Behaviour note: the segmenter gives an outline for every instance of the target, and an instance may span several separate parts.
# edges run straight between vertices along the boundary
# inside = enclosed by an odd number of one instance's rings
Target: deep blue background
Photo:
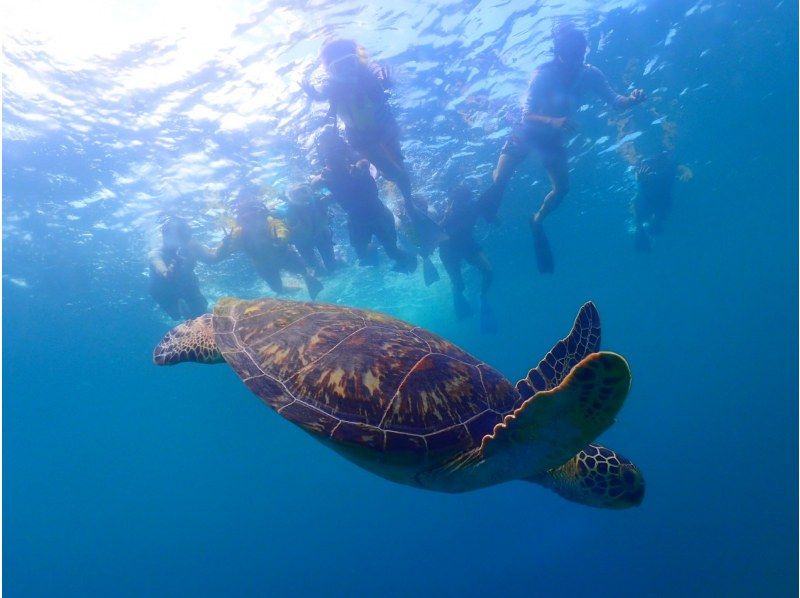
[[[629,401],[602,441],[637,462],[648,480],[642,507],[618,513],[573,505],[538,487],[519,482],[458,496],[441,495],[390,484],[351,465],[260,404],[225,366],[156,368],[149,362],[152,348],[168,326],[146,297],[138,246],[101,230],[87,246],[46,227],[46,215],[29,214],[21,224],[39,241],[35,248],[4,235],[3,328],[3,586],[8,595],[358,595],[654,595],[795,596],[797,576],[797,107],[796,5],[722,2],[682,22],[692,3],[657,4],[644,11],[611,11],[602,28],[621,31],[595,59],[619,83],[629,56],[647,57],[672,23],[682,21],[660,82],[678,90],[704,87],[676,105],[679,159],[693,168],[695,179],[676,188],[676,204],[664,235],[649,255],[635,254],[625,225],[631,178],[619,156],[591,152],[576,162],[571,195],[548,223],[558,269],[549,278],[537,275],[524,218],[541,199],[544,180],[537,164],[527,164],[509,189],[499,227],[486,232],[485,244],[496,269],[495,305],[502,329],[496,337],[479,336],[474,322],[455,322],[444,282],[426,292],[417,279],[406,293],[382,290],[377,274],[346,284],[348,302],[387,310],[452,339],[515,380],[567,331],[579,305],[594,299],[603,319],[604,347],[627,356],[635,378]],[[4,142],[4,220],[48,194],[59,197],[43,177],[44,166],[55,163],[82,182],[81,156],[57,153],[57,138],[37,142]],[[615,134],[604,120],[583,116],[593,134]],[[503,140],[497,137],[478,149],[490,164]],[[100,247],[118,252],[98,268]],[[405,111],[404,121],[426,116],[421,109]],[[25,278],[31,286],[21,288],[8,277]]]

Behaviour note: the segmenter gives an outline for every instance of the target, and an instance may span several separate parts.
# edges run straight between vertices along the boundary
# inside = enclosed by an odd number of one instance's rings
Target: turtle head
[[[644,497],[645,487],[644,479],[639,469],[629,460],[612,450],[595,444],[590,444],[566,463],[530,480],[549,487],[566,499],[589,506],[617,509],[627,508],[640,505]]]
[[[224,360],[216,344],[211,314],[205,314],[202,316],[185,322],[175,327],[166,334],[154,349],[153,362],[157,365],[172,365],[183,362],[196,362],[208,364],[220,363]]]

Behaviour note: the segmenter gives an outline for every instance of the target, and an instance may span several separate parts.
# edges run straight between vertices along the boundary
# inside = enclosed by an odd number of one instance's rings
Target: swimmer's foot
[[[495,334],[498,328],[496,319],[493,311],[489,305],[485,300],[482,299],[480,313],[480,330],[482,334]]]
[[[431,261],[429,256],[425,256],[427,257],[423,257],[423,273],[424,279],[426,286],[430,286],[432,284],[436,282],[440,279],[439,273]]]
[[[462,293],[454,293],[453,298],[454,304],[454,308],[456,316],[460,321],[470,316],[472,311],[467,301]]]
[[[531,229],[533,236],[535,250],[538,269],[540,273],[553,273],[554,269],[554,261],[550,245],[540,221],[535,215],[531,220]]]

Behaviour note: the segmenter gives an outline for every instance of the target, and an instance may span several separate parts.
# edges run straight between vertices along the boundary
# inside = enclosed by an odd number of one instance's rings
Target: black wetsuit
[[[461,271],[461,264],[462,260],[476,267],[482,272],[483,278],[482,294],[485,294],[491,284],[492,274],[491,266],[474,237],[473,232],[480,214],[477,202],[468,201],[451,205],[442,222],[442,227],[448,238],[441,242],[439,246],[440,257],[453,285],[454,292],[461,293],[464,289],[464,283]]]
[[[637,227],[642,227],[645,223],[649,225],[651,232],[658,233],[672,205],[672,195],[678,172],[677,163],[667,154],[661,154],[641,161],[636,169],[636,175],[638,186],[637,193],[634,203],[635,218]]]
[[[369,260],[369,244],[373,236],[379,240],[389,257],[399,262],[408,260],[410,256],[397,247],[397,234],[393,214],[380,200],[377,185],[369,171],[368,165],[363,161],[337,170],[326,168],[321,175],[322,183],[331,191],[331,198],[347,213],[349,238],[360,260]]]
[[[160,258],[169,269],[169,274],[165,277],[158,273],[151,260],[149,272],[149,292],[154,299],[171,318],[178,320],[198,317],[207,311],[208,304],[199,287],[199,281],[194,271],[196,259],[188,248],[179,248],[174,251],[168,251],[162,247],[154,253],[154,257]]]
[[[317,199],[313,199],[307,203],[289,202],[287,208],[286,217],[292,243],[308,265],[319,265],[319,260],[314,251],[318,251],[325,269],[329,271],[333,270],[336,266],[332,233],[328,223],[327,207]]]

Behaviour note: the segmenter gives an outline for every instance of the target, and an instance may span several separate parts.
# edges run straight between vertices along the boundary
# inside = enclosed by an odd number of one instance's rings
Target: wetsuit
[[[198,251],[195,245],[200,245],[195,241],[191,241],[186,245],[181,246],[174,250],[170,250],[162,246],[151,252],[150,257],[149,280],[149,292],[154,299],[170,317],[177,320],[198,317],[207,311],[208,304],[200,289],[198,279],[194,271],[197,260]],[[163,276],[155,265],[158,261],[169,270],[167,275]]]
[[[672,195],[675,181],[678,175],[678,168],[676,163],[668,154],[664,153],[642,160],[636,168],[637,192],[633,205],[636,228],[636,246],[638,250],[647,251],[650,247],[650,239],[649,234],[659,234],[672,204]]]
[[[336,169],[325,168],[320,176],[321,183],[330,191],[332,201],[337,202],[347,215],[349,239],[360,260],[369,261],[369,244],[373,236],[378,239],[389,257],[401,264],[408,266],[413,257],[397,247],[397,235],[393,213],[380,201],[377,185],[370,173],[368,164],[363,160],[355,164]]]
[[[492,274],[491,266],[474,237],[473,232],[479,216],[478,206],[472,201],[451,205],[442,222],[442,227],[448,236],[446,240],[441,242],[439,248],[440,257],[453,285],[454,292],[462,293],[464,289],[464,283],[461,271],[461,260],[465,261],[479,269],[483,276],[483,294],[487,291],[491,284]]]
[[[402,193],[410,199],[410,188],[399,141],[399,128],[389,106],[386,92],[389,84],[383,69],[377,65],[368,65],[360,64],[353,76],[344,79],[328,78],[319,94],[330,102],[331,113],[341,118],[345,125],[345,132],[347,140],[353,148],[365,157],[388,179],[398,184]]]
[[[289,228],[291,241],[307,264],[318,266],[320,262],[314,251],[318,251],[326,270],[330,271],[336,268],[332,233],[328,223],[328,214],[325,205],[317,199],[313,199],[307,203],[289,202],[287,207],[286,218]]]

